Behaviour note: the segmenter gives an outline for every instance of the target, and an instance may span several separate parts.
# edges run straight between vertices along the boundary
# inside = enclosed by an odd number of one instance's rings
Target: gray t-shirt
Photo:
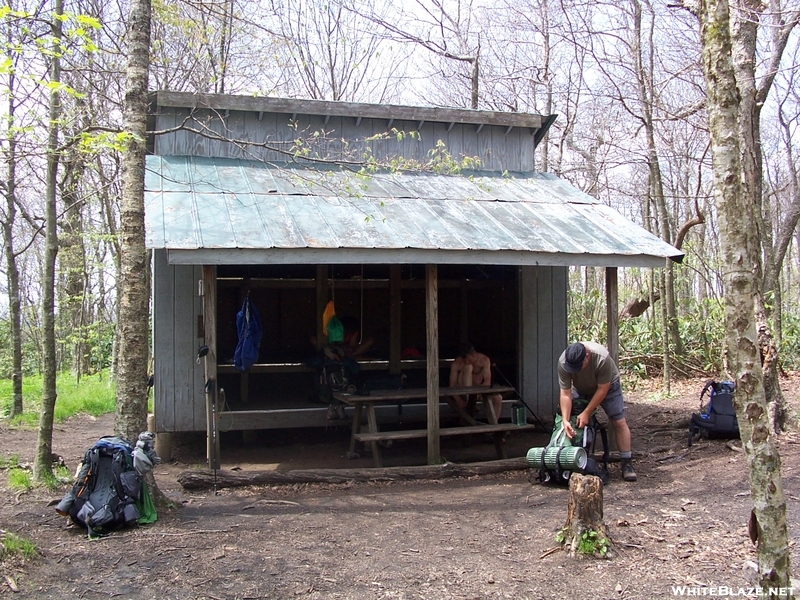
[[[581,343],[586,346],[590,353],[589,364],[578,373],[572,374],[564,370],[566,349],[561,355],[558,361],[558,375],[560,389],[565,390],[575,388],[582,397],[590,398],[597,389],[598,385],[618,381],[620,377],[618,369],[606,348],[598,343],[585,341]]]

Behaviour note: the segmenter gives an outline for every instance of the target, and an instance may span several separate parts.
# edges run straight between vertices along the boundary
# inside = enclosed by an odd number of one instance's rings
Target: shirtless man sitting
[[[464,341],[459,347],[459,355],[453,362],[451,366],[449,387],[478,386],[491,387],[491,363],[489,357],[484,354],[477,352],[472,344]],[[502,396],[498,393],[493,394],[481,394],[479,398],[483,401],[490,423],[497,423],[502,409]],[[454,400],[460,408],[465,409],[469,404],[468,399],[455,395]]]

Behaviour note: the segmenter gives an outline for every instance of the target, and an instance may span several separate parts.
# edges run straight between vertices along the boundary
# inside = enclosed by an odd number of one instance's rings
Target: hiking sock
[[[632,453],[631,451],[627,451],[625,452],[621,451],[619,452],[620,460],[623,462],[627,461],[631,461],[632,457]]]

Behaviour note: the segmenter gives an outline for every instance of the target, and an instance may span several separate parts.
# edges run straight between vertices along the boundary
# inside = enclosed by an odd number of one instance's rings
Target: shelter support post
[[[207,428],[207,456],[210,469],[219,469],[219,439],[217,427],[218,416],[217,412],[218,384],[217,378],[216,315],[217,299],[216,276],[216,265],[204,265],[202,291],[203,295],[204,341],[209,350],[204,359],[205,377],[206,384],[205,389]]]
[[[324,345],[325,341],[322,324],[322,316],[328,301],[328,269],[327,265],[317,265],[316,271],[316,348],[319,352]]]
[[[156,434],[155,445],[156,454],[161,458],[162,462],[168,462],[172,460],[171,447],[171,434],[167,432],[156,433],[156,430],[155,417],[154,413],[149,413],[147,419],[147,430]]]
[[[436,264],[427,264],[426,269],[426,321],[427,343],[427,418],[428,440],[428,464],[432,465],[441,463],[439,420],[439,356],[438,311],[438,270]]]
[[[401,354],[402,350],[401,343],[401,274],[400,265],[391,265],[389,269],[390,318],[390,340],[389,369],[391,374],[399,374],[401,371]]]
[[[606,295],[607,317],[607,346],[610,354],[615,364],[619,365],[619,347],[618,298],[618,271],[617,267],[606,267]]]
[[[619,321],[618,317],[619,313],[618,304],[618,269],[615,267],[606,267],[606,294],[607,316],[607,347],[611,357],[615,364],[619,365]],[[615,438],[615,432],[613,427],[609,427],[609,449],[617,450]]]

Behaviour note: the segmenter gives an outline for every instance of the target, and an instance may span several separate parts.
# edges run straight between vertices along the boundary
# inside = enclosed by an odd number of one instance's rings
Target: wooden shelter
[[[318,375],[308,362],[317,349],[312,340],[322,340],[321,315],[328,300],[335,300],[337,315],[359,318],[362,332],[376,341],[372,354],[360,363],[368,375],[403,375],[429,389],[427,402],[416,407],[383,407],[386,420],[429,420],[429,460],[437,460],[439,388],[460,341],[468,340],[490,357],[535,412],[549,418],[557,404],[556,360],[567,343],[567,290],[569,265],[594,265],[608,267],[610,346],[616,331],[616,267],[623,266],[663,267],[665,259],[681,260],[682,253],[555,176],[535,172],[535,149],[555,117],[528,114],[268,98],[159,92],[153,95],[150,149],[146,179],[147,246],[153,249],[153,348],[155,371],[155,427],[157,432],[206,431],[214,418],[221,431],[326,426],[325,406],[310,404]],[[237,339],[235,319],[245,297],[258,307],[265,330],[257,363],[243,373],[234,368],[232,358]],[[455,172],[462,157],[477,157],[477,170]],[[224,389],[224,404],[207,403],[207,396],[218,397]],[[210,349],[202,361],[196,357],[202,345]]]

